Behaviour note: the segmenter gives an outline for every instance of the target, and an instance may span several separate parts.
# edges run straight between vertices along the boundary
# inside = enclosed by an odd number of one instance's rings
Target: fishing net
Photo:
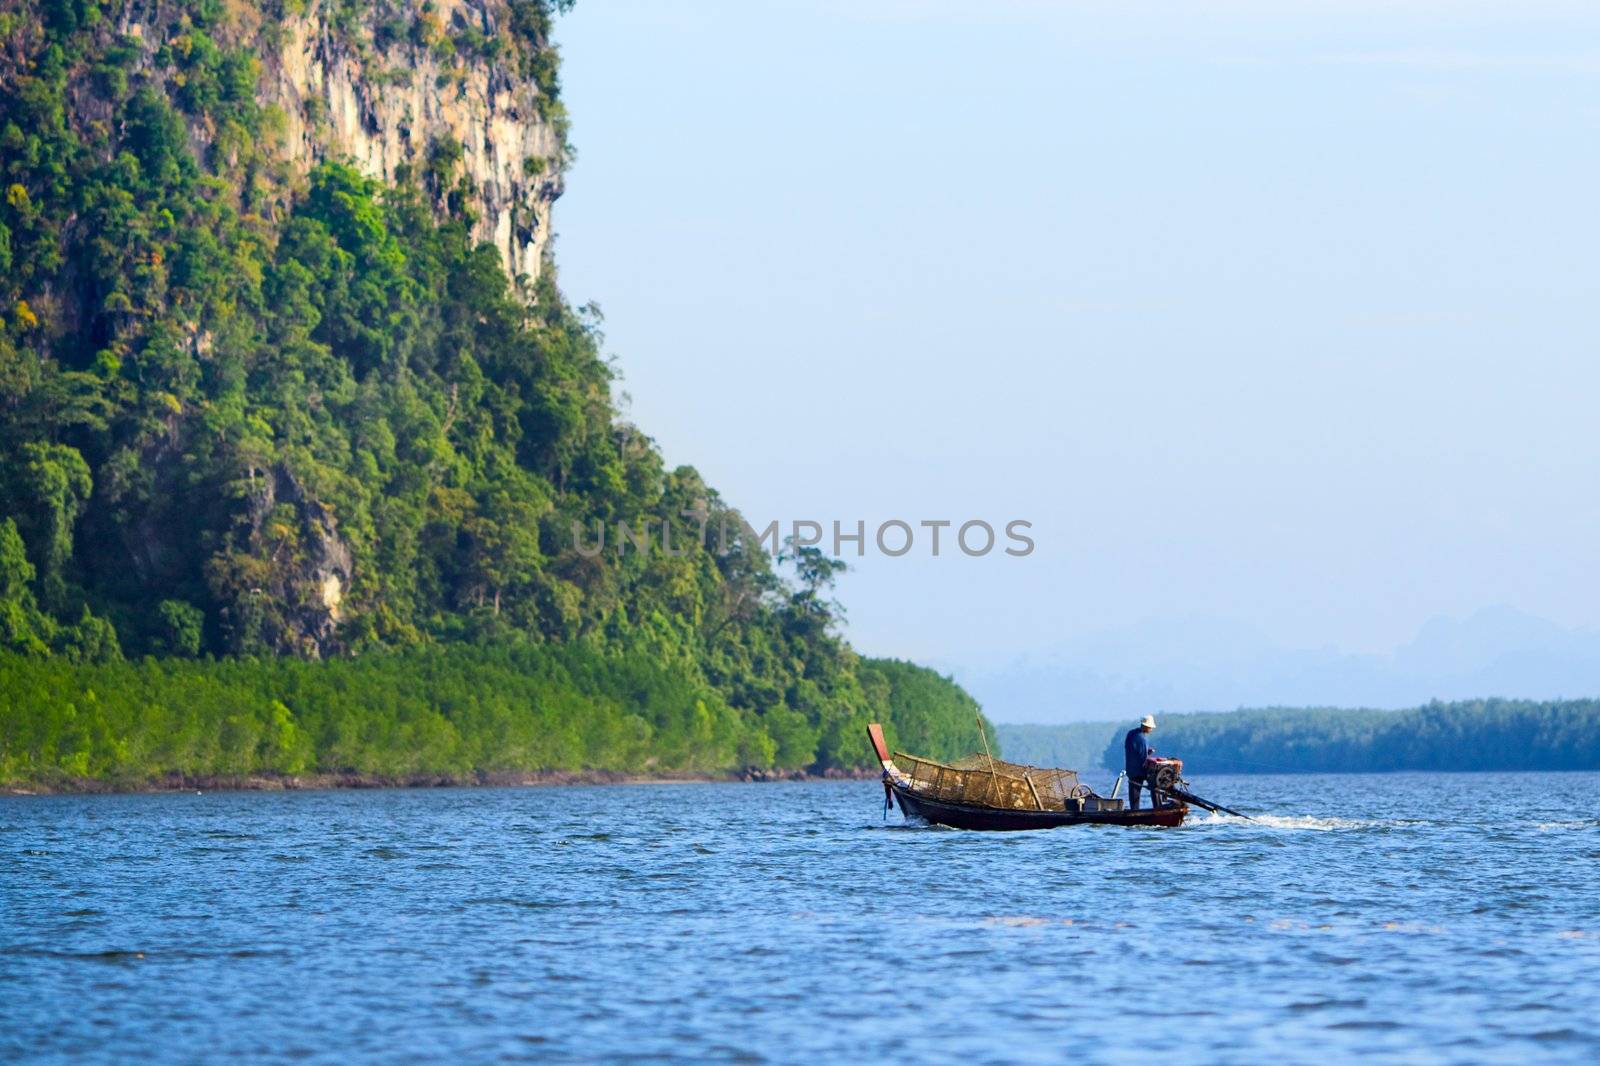
[[[894,765],[905,774],[913,791],[939,801],[1020,810],[1065,810],[1067,799],[1084,797],[1094,794],[1079,781],[1076,771],[1034,767],[994,760],[983,754],[974,754],[947,764],[895,752]]]

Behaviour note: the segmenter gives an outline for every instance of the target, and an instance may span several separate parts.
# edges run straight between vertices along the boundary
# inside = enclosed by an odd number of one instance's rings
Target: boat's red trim
[[[887,763],[891,761],[891,757],[881,726],[877,723],[868,724],[868,733],[876,754],[881,763]]]

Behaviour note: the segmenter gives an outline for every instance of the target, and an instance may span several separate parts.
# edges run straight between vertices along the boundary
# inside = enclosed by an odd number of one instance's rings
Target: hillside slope
[[[859,728],[881,709],[902,672],[867,669],[838,634],[838,609],[828,593],[838,565],[808,549],[788,555],[795,577],[785,581],[735,511],[690,467],[667,469],[649,437],[617,417],[594,310],[568,307],[547,254],[551,207],[571,153],[550,31],[556,0],[434,0],[371,4],[345,0],[6,0],[0,7],[0,449],[0,648],[23,658],[102,664],[126,657],[338,660],[377,653],[421,663],[441,647],[527,646],[577,649],[601,668],[666,671],[683,689],[649,735],[680,763],[828,768],[867,762]],[[953,716],[926,731],[963,751],[977,744],[967,700],[958,691],[925,713]],[[695,753],[677,743],[700,727],[697,706],[729,723],[724,742]],[[48,746],[12,755],[13,775],[66,758]],[[650,530],[652,550],[621,550],[622,530]],[[265,722],[272,699],[237,711]],[[45,720],[65,709],[26,707]]]

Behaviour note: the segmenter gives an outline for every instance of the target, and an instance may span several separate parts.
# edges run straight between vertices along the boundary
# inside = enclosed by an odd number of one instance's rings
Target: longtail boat
[[[1145,771],[1155,806],[1131,811],[1121,798],[1100,796],[1081,781],[1076,771],[1028,766],[996,760],[985,751],[947,764],[901,752],[890,753],[879,723],[868,726],[868,735],[882,767],[886,806],[897,803],[906,819],[968,830],[1030,830],[1082,824],[1155,827],[1177,827],[1186,819],[1191,803],[1208,810],[1238,814],[1190,793],[1181,777],[1182,762],[1175,759],[1152,760]]]

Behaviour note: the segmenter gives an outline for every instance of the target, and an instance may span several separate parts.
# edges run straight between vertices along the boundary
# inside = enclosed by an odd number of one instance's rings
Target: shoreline
[[[529,788],[607,785],[696,784],[845,780],[877,780],[879,771],[830,769],[819,774],[802,771],[748,769],[717,772],[675,771],[640,773],[596,769],[584,770],[504,771],[466,774],[434,773],[387,775],[350,772],[298,774],[203,775],[171,774],[146,780],[125,780],[67,777],[49,781],[10,782],[0,785],[0,796],[100,795],[196,792],[277,792],[281,791],[501,787]]]

